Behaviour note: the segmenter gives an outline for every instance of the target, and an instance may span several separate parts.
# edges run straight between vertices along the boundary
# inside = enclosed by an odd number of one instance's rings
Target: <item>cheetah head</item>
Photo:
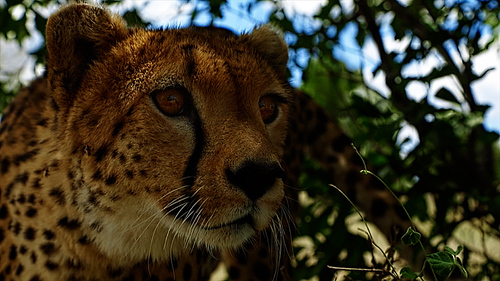
[[[197,245],[222,250],[238,247],[277,221],[275,217],[283,199],[283,171],[280,164],[286,134],[290,95],[290,90],[285,78],[287,47],[281,37],[271,27],[263,26],[248,34],[237,36],[223,29],[194,27],[185,29],[160,30],[128,29],[121,18],[97,7],[85,4],[69,5],[50,17],[47,26],[47,77],[52,97],[49,107],[54,116],[51,129],[57,136],[57,155],[70,163],[67,194],[71,194],[83,225],[89,226],[89,238],[104,255],[131,260],[142,260],[146,257],[162,260]]]

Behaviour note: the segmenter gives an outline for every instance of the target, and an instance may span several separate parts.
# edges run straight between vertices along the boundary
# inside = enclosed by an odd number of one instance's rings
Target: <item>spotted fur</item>
[[[366,210],[376,208],[371,202],[382,202],[371,217],[385,232],[400,222],[396,214],[392,220],[381,219],[392,209],[393,202],[368,187],[372,184],[353,173],[359,170],[346,136],[314,102],[301,93],[294,93],[286,81],[287,46],[277,32],[266,25],[239,37],[224,29],[194,27],[185,29],[159,30],[128,29],[121,18],[93,5],[77,4],[64,7],[49,19],[46,32],[48,54],[46,74],[21,91],[4,113],[0,129],[0,280],[207,280],[219,262],[224,260],[231,280],[289,280],[292,273],[290,265],[291,226],[297,209],[296,191],[301,161],[306,153],[319,160],[338,185],[357,190]],[[166,93],[168,101],[165,105],[154,97]],[[178,94],[182,97],[181,110],[176,111]],[[175,115],[162,106],[173,106]]]

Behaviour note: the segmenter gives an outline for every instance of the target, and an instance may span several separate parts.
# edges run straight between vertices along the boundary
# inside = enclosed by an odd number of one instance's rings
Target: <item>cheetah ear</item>
[[[64,106],[66,107],[70,105],[85,73],[94,61],[96,61],[106,53],[119,41],[126,37],[128,30],[125,23],[121,17],[114,15],[98,7],[87,4],[75,4],[66,6],[51,16],[47,22],[46,33],[46,43],[48,52],[47,67],[47,75],[49,84],[53,91],[53,97],[58,106]]]
[[[280,76],[285,76],[288,59],[288,47],[280,33],[269,25],[264,25],[257,28],[249,34],[240,35],[240,39],[245,41],[253,47],[263,58],[269,62],[271,66],[275,69]]]

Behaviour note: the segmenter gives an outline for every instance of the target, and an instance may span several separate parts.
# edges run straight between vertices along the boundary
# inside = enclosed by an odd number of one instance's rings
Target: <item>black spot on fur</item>
[[[84,182],[83,180],[75,180],[77,181],[73,181],[71,184],[71,188],[74,190],[80,189],[83,186]]]
[[[17,175],[14,181],[17,183],[26,184],[27,180],[28,182],[29,176],[28,172],[26,172],[18,175]]]
[[[26,218],[27,217],[30,217],[31,218],[36,216],[37,212],[37,210],[33,208],[29,208],[25,213]]]
[[[40,277],[38,275],[34,275],[29,281],[41,281]]]
[[[66,203],[64,193],[60,185],[56,187],[52,188],[49,193],[49,196],[53,198],[57,204],[62,205],[64,205]]]
[[[27,240],[31,241],[35,239],[36,231],[31,227],[29,227],[25,230],[24,234],[24,238]]]
[[[95,156],[95,161],[98,162],[102,161],[102,160],[107,154],[108,150],[107,146],[102,146],[96,151]]]
[[[24,268],[22,264],[19,264],[15,274],[18,276],[23,272]]]
[[[5,238],[4,230],[1,228],[0,229],[0,244]]]
[[[19,234],[21,230],[21,226],[19,222],[17,222],[11,225],[11,229],[12,233],[14,233],[16,236],[19,235]]]
[[[0,208],[0,219],[5,219],[8,215],[8,211],[6,206],[4,205],[3,204]]]
[[[58,221],[58,225],[69,230],[74,230],[80,227],[81,223],[76,219],[73,220],[68,218],[69,217],[64,217]]]
[[[34,149],[23,154],[14,156],[13,159],[13,161],[14,165],[18,166],[22,163],[27,161],[31,159],[38,154],[39,150],[40,149]]]
[[[88,197],[87,202],[91,204],[92,205],[97,206],[98,204],[98,200],[96,195],[95,192],[91,192]]]
[[[48,119],[46,118],[40,118],[36,123],[36,125],[44,127],[46,127],[48,123]]]
[[[133,171],[127,169],[126,171],[125,169],[125,173],[126,175],[129,179],[133,179],[134,178],[134,174]]]
[[[56,252],[56,248],[54,244],[50,242],[48,242],[41,245],[40,244],[40,249],[44,254],[48,256]]]
[[[126,160],[126,158],[124,154],[120,154],[119,156],[119,160],[121,164],[125,164]]]
[[[36,199],[36,196],[33,194],[32,194],[28,196],[28,198],[27,202],[31,204],[34,204]]]
[[[14,186],[14,183],[11,183],[6,187],[5,192],[5,197],[9,198],[8,197],[10,196],[10,192],[11,193]]]
[[[7,173],[9,169],[11,163],[9,159],[8,158],[4,158],[0,160],[0,173],[3,174]]]
[[[35,252],[33,250],[30,256],[30,259],[33,264],[35,264],[37,261],[37,256]]]
[[[142,156],[138,154],[134,154],[132,157],[132,160],[137,163],[141,161],[142,160]]]
[[[57,269],[59,266],[59,265],[51,261],[47,261],[45,264],[45,267],[50,270],[52,271]]]
[[[19,253],[23,255],[27,252],[27,248],[23,245],[21,245],[19,249]]]
[[[100,170],[98,170],[92,175],[92,179],[97,180],[103,179],[102,178],[102,174]]]
[[[9,252],[9,259],[11,260],[15,260],[17,257],[17,247],[14,245],[12,245]]]
[[[41,187],[41,178],[36,178],[34,179],[33,180],[33,181],[31,185],[32,188],[36,189],[40,189]]]
[[[82,245],[86,245],[90,244],[90,241],[87,235],[85,235],[83,236],[78,239],[78,243]]]
[[[102,228],[102,224],[100,222],[96,221],[97,222],[93,222],[90,226],[91,229],[96,231],[97,232],[101,232],[103,227]]]
[[[111,185],[115,184],[117,179],[116,180],[116,176],[113,175],[109,177],[105,180],[105,184],[109,186],[110,185]]]
[[[17,202],[20,204],[24,204],[26,200],[26,198],[24,194],[22,194],[18,197]]]

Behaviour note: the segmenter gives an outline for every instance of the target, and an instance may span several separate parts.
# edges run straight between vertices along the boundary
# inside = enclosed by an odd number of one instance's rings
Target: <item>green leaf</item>
[[[410,227],[409,227],[406,232],[402,237],[401,239],[404,245],[414,245],[418,243],[420,241],[421,235],[419,232],[417,232]]]
[[[445,245],[444,247],[445,251],[449,253],[453,256],[455,256],[459,254],[460,254],[461,251],[463,247],[460,245],[458,246],[457,251],[455,251],[449,247]]]
[[[430,254],[426,256],[426,260],[430,265],[433,268],[434,272],[442,276],[449,276],[452,272],[455,266],[454,260],[453,256],[449,253],[445,251],[441,251],[436,253]]]
[[[400,273],[401,277],[413,280],[419,277],[419,275],[414,272],[409,268],[411,267],[405,266],[400,271]]]

